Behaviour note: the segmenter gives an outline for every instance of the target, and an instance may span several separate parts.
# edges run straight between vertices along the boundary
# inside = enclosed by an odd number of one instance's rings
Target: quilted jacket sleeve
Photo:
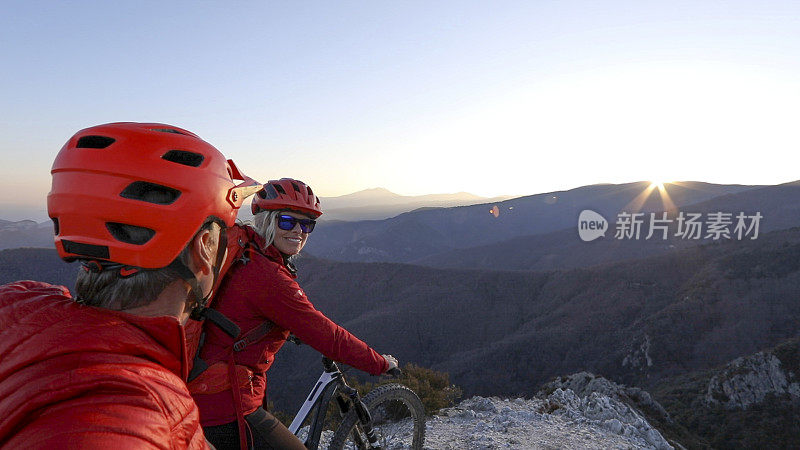
[[[164,411],[165,406],[157,396],[146,392],[137,392],[125,388],[109,390],[102,386],[96,395],[86,395],[52,404],[33,417],[14,433],[3,448],[113,449],[117,450],[136,449],[204,449],[208,448],[199,425],[197,409],[193,406],[187,411],[184,405],[171,405],[177,408],[172,411]],[[176,417],[175,413],[184,414],[190,417]]]

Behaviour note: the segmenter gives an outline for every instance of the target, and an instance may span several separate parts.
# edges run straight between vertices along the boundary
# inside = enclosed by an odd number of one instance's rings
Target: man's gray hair
[[[119,270],[104,270],[98,273],[85,270],[79,266],[75,289],[77,299],[84,304],[114,310],[124,310],[144,306],[154,301],[168,285],[181,278],[177,271],[168,267],[157,269],[141,269],[133,275],[126,277],[120,276]],[[195,237],[196,233],[183,249],[176,259],[182,262],[188,267],[191,257],[190,246]],[[208,222],[199,229],[198,233],[211,227],[214,222]]]

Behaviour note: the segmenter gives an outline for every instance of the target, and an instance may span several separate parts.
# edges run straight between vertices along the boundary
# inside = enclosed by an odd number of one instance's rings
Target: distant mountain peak
[[[355,199],[378,198],[390,198],[403,197],[400,195],[392,192],[387,189],[381,187],[377,187],[359,191],[352,193],[334,197],[329,197],[329,199]]]
[[[381,187],[376,187],[337,197],[324,197],[320,198],[323,209],[327,212],[324,220],[339,219],[349,220],[382,219],[394,216],[423,207],[452,207],[476,204],[500,199],[504,200],[510,197],[490,199],[465,192],[438,194],[414,195],[400,195]]]
[[[376,187],[359,191],[352,193],[334,197],[327,197],[327,199],[379,199],[392,198],[396,199],[400,198],[417,199],[435,198],[440,199],[449,199],[447,198],[477,200],[486,198],[464,191],[453,193],[444,193],[415,195],[403,195],[395,193],[383,187]]]
[[[449,200],[459,200],[463,201],[467,200],[471,201],[476,200],[483,200],[487,197],[483,197],[464,191],[455,193],[435,194],[429,194],[418,197],[424,199]]]

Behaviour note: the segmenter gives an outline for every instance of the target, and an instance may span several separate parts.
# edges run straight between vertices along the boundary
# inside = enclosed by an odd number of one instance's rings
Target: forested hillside
[[[715,448],[800,448],[800,339],[795,338],[786,341],[773,348],[739,358],[722,367],[680,375],[663,381],[652,387],[652,392],[674,419],[705,440]]]
[[[701,246],[647,259],[588,268],[541,273],[440,270],[394,264],[333,263],[309,258],[302,262],[301,283],[317,307],[381,351],[391,352],[401,358],[451,373],[451,380],[465,388],[467,394],[524,394],[534,392],[539,384],[554,376],[588,370],[631,385],[650,385],[670,376],[714,367],[798,335],[800,322],[800,228],[763,235],[756,241],[727,242]],[[306,386],[314,380],[316,363],[312,351],[300,366],[281,367],[281,377]]]
[[[55,249],[35,248],[14,248],[0,251],[0,285],[13,281],[27,279],[47,282],[53,284],[58,284],[66,286],[72,290],[74,285],[77,267],[77,263],[67,264],[60,259]]]

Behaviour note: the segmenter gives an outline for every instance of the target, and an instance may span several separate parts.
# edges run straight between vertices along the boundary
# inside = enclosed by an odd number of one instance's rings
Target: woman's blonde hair
[[[252,221],[253,227],[266,241],[266,246],[272,245],[275,235],[276,217],[281,214],[284,210],[269,210],[267,211],[261,211],[254,216]]]

